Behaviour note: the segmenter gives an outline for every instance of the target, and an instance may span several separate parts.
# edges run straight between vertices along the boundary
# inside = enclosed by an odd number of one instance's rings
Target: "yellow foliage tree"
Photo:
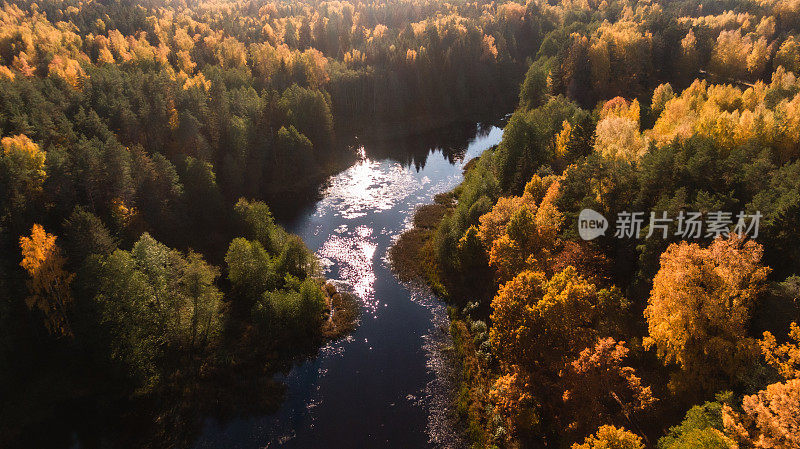
[[[775,64],[784,67],[785,69],[796,73],[800,72],[800,39],[793,36],[791,36],[782,43],[775,56]]]
[[[568,121],[564,120],[562,124],[562,130],[556,135],[555,146],[555,153],[558,158],[562,158],[566,157],[569,149],[569,144],[572,138],[572,131],[573,129],[571,125]]]
[[[40,190],[46,176],[44,166],[45,164],[46,152],[40,150],[39,146],[24,134],[20,134],[12,137],[5,137],[0,141],[3,151],[3,155],[18,182],[28,191],[36,191]]]
[[[489,263],[496,271],[501,282],[508,281],[518,273],[526,269],[549,271],[549,261],[553,254],[557,245],[557,236],[563,222],[563,215],[554,205],[559,193],[560,185],[556,176],[539,177],[535,175],[526,186],[522,197],[502,197],[490,212],[480,217],[479,236],[489,250]]]
[[[523,207],[524,202],[521,197],[512,196],[510,197],[501,197],[493,207],[491,211],[483,215],[479,219],[479,236],[487,247],[491,247],[492,243],[503,235],[509,220],[514,213]]]
[[[652,97],[651,108],[652,112],[659,115],[663,111],[666,106],[667,102],[675,98],[675,95],[671,85],[669,83],[665,83],[660,85],[655,89]]]
[[[793,379],[800,378],[800,326],[793,322],[790,327],[789,338],[793,341],[778,345],[776,338],[769,332],[764,332],[761,342],[762,353],[769,364],[778,370],[781,375],[786,379]]]
[[[736,80],[747,78],[756,78],[762,75],[771,56],[772,48],[768,44],[766,38],[762,37],[755,40],[748,35],[743,35],[740,30],[727,30],[720,33],[717,39],[716,45],[712,53],[710,65],[713,72],[723,77]]]
[[[15,75],[7,66],[1,65],[0,66],[0,79],[7,79],[11,81],[15,80]]]
[[[784,162],[798,155],[797,141],[800,137],[800,94],[796,93],[800,83],[796,75],[780,67],[774,72],[770,84],[759,81],[744,91],[731,85],[710,85],[705,81],[697,80],[679,96],[666,102],[652,130],[647,132],[647,136],[661,146],[671,143],[675,139],[684,140],[694,135],[712,138],[721,148],[728,150],[754,140],[764,145],[776,148]]]
[[[654,279],[648,305],[644,313],[648,323],[649,336],[645,341],[645,347],[656,347],[659,356],[667,363],[677,363],[682,369],[682,375],[673,380],[672,387],[681,391],[693,386],[707,391],[721,387],[719,381],[731,381],[741,375],[754,356],[756,342],[747,336],[747,328],[753,306],[765,283],[769,268],[760,265],[763,248],[752,240],[746,241],[733,234],[728,239],[718,238],[707,248],[684,242],[670,245],[661,257],[660,268]]]
[[[686,36],[681,41],[681,51],[677,63],[678,70],[683,79],[690,80],[696,76],[700,63],[700,56],[697,47],[697,39],[692,29],[690,29]]]
[[[587,437],[582,444],[577,443],[573,444],[571,449],[645,449],[640,437],[622,428],[618,428],[610,425],[606,425],[599,428],[595,434]]]
[[[723,421],[726,431],[737,439],[741,447],[750,447],[768,449],[800,448],[800,379],[793,379],[783,383],[775,383],[753,395],[745,396],[742,402],[742,413],[737,413],[729,405],[723,406]]]
[[[601,291],[578,275],[574,268],[569,267],[548,280],[542,272],[523,271],[510,281],[501,286],[491,305],[493,325],[490,330],[490,342],[499,361],[506,367],[517,365],[531,371],[542,369],[554,372],[561,368],[567,360],[597,338],[593,325],[597,320],[603,303],[608,299],[606,291]]]
[[[604,104],[600,111],[600,120],[596,127],[596,133],[595,150],[607,158],[625,160],[633,162],[639,159],[646,150],[647,142],[640,132],[640,106],[636,98],[630,103],[622,97],[616,97]]]
[[[638,123],[628,118],[615,115],[609,115],[598,123],[596,130],[595,150],[607,158],[623,160],[631,162],[637,161],[645,152],[647,143],[639,131],[639,127]]]
[[[603,119],[613,115],[631,120],[638,126],[640,122],[640,105],[637,99],[635,99],[630,103],[622,97],[616,97],[604,103],[604,104],[600,112],[600,118]]]
[[[63,336],[72,336],[72,331],[68,316],[68,310],[73,300],[70,288],[74,275],[65,270],[64,266],[66,261],[56,243],[56,236],[46,232],[41,225],[34,224],[30,237],[24,236],[20,238],[20,244],[22,259],[21,265],[28,273],[30,277],[28,287],[31,294],[26,300],[27,305],[30,309],[37,308],[45,315],[45,323],[51,334]]]
[[[84,76],[86,76],[84,71],[80,64],[77,60],[60,56],[55,56],[48,66],[49,73],[57,76],[65,80],[71,87],[78,89],[82,86]]]

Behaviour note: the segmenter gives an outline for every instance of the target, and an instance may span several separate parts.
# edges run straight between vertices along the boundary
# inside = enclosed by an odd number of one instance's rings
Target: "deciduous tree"
[[[775,383],[754,395],[744,396],[742,404],[742,413],[738,413],[728,406],[723,409],[723,418],[726,430],[733,435],[743,446],[768,449],[789,448],[800,447],[800,379],[792,379],[782,383]]]
[[[607,290],[600,290],[579,276],[574,268],[569,267],[548,280],[542,272],[523,271],[510,281],[502,285],[492,303],[492,326],[490,330],[490,339],[494,352],[501,363],[507,366],[516,365],[530,371],[544,370],[551,373],[559,370],[567,360],[592,342],[597,336],[596,328],[603,309],[613,303],[622,302],[618,292]]]
[[[587,437],[582,444],[576,443],[572,445],[572,449],[645,449],[640,437],[635,434],[624,429],[606,425],[599,428],[595,434]]]
[[[657,449],[737,449],[736,442],[725,434],[722,413],[725,401],[729,400],[730,393],[718,395],[718,400],[714,402],[708,402],[693,407],[689,410],[681,423],[670,428],[666,435],[659,439]]]
[[[792,321],[788,336],[791,341],[779,345],[774,335],[769,332],[764,332],[763,338],[760,343],[763,354],[767,362],[776,369],[785,380],[800,378],[800,326]]]
[[[24,236],[20,238],[20,245],[22,256],[21,266],[25,269],[30,277],[28,287],[31,294],[25,301],[30,310],[36,308],[44,314],[46,325],[51,334],[62,336],[72,336],[72,330],[68,314],[73,300],[70,285],[75,276],[65,270],[66,258],[61,254],[61,250],[56,244],[56,236],[46,232],[41,225],[34,224],[30,236]]]
[[[655,401],[649,386],[644,385],[634,368],[622,365],[628,353],[624,342],[618,342],[609,337],[599,339],[592,347],[584,349],[577,358],[568,364],[563,375],[565,391],[563,397],[568,417],[573,420],[566,423],[568,428],[573,431],[589,430],[603,424],[624,424],[630,426],[636,426],[634,419],[636,414],[651,407]]]
[[[662,254],[660,268],[653,281],[653,286],[645,313],[649,329],[649,336],[644,343],[648,347],[655,347],[665,363],[677,363],[681,368],[681,376],[672,384],[675,388],[684,389],[694,386],[707,390],[717,388],[737,379],[747,368],[753,356],[755,341],[746,334],[752,310],[763,288],[769,269],[760,265],[762,247],[755,242],[732,234],[728,239],[718,238],[707,248],[684,242],[673,244]]]

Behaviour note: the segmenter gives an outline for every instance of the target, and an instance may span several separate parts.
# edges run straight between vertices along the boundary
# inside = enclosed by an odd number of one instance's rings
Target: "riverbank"
[[[446,293],[438,279],[435,263],[435,254],[433,246],[436,229],[444,216],[452,211],[452,193],[448,192],[434,196],[434,203],[423,205],[416,209],[412,222],[412,227],[402,233],[396,242],[389,250],[389,259],[398,278],[406,282],[423,280],[437,296],[441,297]]]
[[[492,379],[489,352],[480,350],[488,338],[488,330],[485,322],[472,320],[468,312],[450,304],[448,308],[450,337],[452,341],[451,356],[447,360],[454,365],[455,377],[450,399],[454,413],[450,418],[468,443],[476,447],[486,447],[492,440],[490,417],[488,411]],[[389,258],[393,271],[404,282],[421,282],[427,285],[440,300],[449,303],[447,292],[440,281],[435,253],[436,233],[442,220],[455,211],[459,186],[453,190],[435,195],[433,203],[421,205],[415,210],[411,227],[404,231],[389,251]],[[464,175],[477,165],[478,157],[468,161],[463,167]]]

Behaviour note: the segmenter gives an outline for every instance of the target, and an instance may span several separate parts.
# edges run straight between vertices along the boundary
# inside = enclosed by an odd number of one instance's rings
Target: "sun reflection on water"
[[[350,284],[353,291],[362,301],[364,308],[373,313],[377,310],[378,304],[374,296],[374,289],[375,275],[373,267],[373,260],[377,246],[374,240],[373,230],[367,226],[361,225],[352,232],[341,232],[341,227],[337,229],[338,233],[331,236],[317,252],[318,256],[323,259],[325,265],[337,264],[339,277]]]
[[[374,284],[376,276],[374,270],[374,258],[377,247],[377,238],[383,231],[376,232],[372,223],[358,222],[368,215],[391,209],[419,188],[419,182],[412,173],[399,163],[391,161],[374,161],[367,158],[363,147],[358,149],[359,161],[349,168],[332,179],[317,210],[317,216],[333,215],[339,217],[343,222],[330,235],[317,252],[324,266],[330,269],[335,266],[338,270],[338,277],[351,285],[353,292],[360,297],[365,311],[375,315],[380,305],[374,294]]]
[[[362,148],[359,150],[360,160],[350,168],[334,178],[324,193],[325,198],[320,206],[320,212],[333,211],[345,219],[352,219],[365,216],[369,213],[387,210],[391,208],[415,189],[417,184],[413,175],[399,163],[387,161],[380,162],[367,159]]]

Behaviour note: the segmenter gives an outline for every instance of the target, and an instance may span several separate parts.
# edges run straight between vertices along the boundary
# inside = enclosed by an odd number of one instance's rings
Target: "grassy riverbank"
[[[448,311],[450,322],[449,332],[452,339],[453,358],[458,375],[453,390],[453,420],[472,447],[486,447],[491,440],[491,427],[487,410],[492,377],[488,354],[481,351],[481,346],[488,338],[486,323],[481,321],[472,321],[468,312],[450,304]],[[435,255],[435,241],[437,229],[444,218],[454,213],[460,186],[455,190],[435,195],[433,203],[420,206],[415,212],[412,227],[404,232],[389,251],[389,258],[393,269],[401,280],[409,282],[424,282],[441,300],[448,301],[448,293],[440,280]],[[479,159],[475,158],[464,164],[464,175],[474,168]]]

